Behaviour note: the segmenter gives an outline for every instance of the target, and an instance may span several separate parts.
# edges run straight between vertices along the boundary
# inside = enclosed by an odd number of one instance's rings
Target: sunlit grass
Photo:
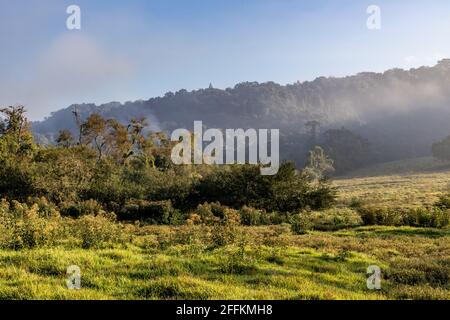
[[[264,242],[259,245],[249,244],[236,244],[213,249],[197,244],[184,245],[172,244],[163,249],[142,246],[138,237],[134,244],[108,249],[72,249],[64,247],[17,251],[0,251],[0,299],[385,299],[430,298],[449,299],[450,290],[449,283],[450,231],[429,229],[382,227],[366,227],[332,233],[314,232],[300,237],[287,233],[276,235],[270,232],[271,227],[246,228],[247,233],[263,237]],[[373,291],[366,289],[366,268],[373,264],[380,266],[383,271],[382,291]],[[81,268],[82,290],[70,290],[66,288],[66,268],[74,264]],[[272,240],[273,246],[262,244]],[[158,227],[166,231],[171,227]],[[428,263],[428,270],[421,261]]]
[[[348,204],[355,200],[360,200],[375,205],[395,206],[404,207],[415,207],[431,205],[437,201],[440,195],[444,194],[450,190],[450,171],[442,172],[416,174],[412,174],[388,176],[380,176],[359,178],[337,179],[334,183],[338,188],[338,198],[341,203]]]

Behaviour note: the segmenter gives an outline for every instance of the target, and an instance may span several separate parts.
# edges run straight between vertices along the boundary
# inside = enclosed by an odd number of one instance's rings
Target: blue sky
[[[25,104],[32,119],[39,119],[56,110],[74,103],[91,102],[98,103],[144,99],[185,88],[189,90],[207,87],[210,82],[217,88],[230,87],[241,81],[273,81],[283,84],[314,79],[319,76],[343,76],[365,71],[383,71],[393,67],[408,68],[424,65],[432,65],[439,59],[450,56],[450,2],[445,0],[380,0],[318,0],[312,1],[290,0],[107,0],[0,0],[0,70],[2,75],[0,85],[0,105]],[[71,3],[81,7],[81,30],[66,30],[66,9]],[[366,29],[367,7],[373,3],[381,8],[382,28],[377,31]]]

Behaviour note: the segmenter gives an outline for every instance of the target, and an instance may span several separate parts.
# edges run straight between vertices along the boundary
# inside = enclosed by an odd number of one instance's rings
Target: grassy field
[[[294,235],[288,224],[279,226],[239,227],[233,231],[234,238],[225,244],[215,245],[218,229],[202,226],[148,226],[136,227],[131,241],[95,249],[85,249],[65,243],[49,248],[10,250],[0,250],[0,299],[450,299],[450,229],[439,229],[404,227],[368,226],[331,232],[312,231],[304,235]],[[334,182],[338,188],[340,205],[347,205],[356,200],[371,204],[399,207],[410,207],[433,204],[439,196],[449,189],[450,171],[427,171],[423,173],[412,172],[395,175],[382,175],[388,166],[367,177],[340,178]],[[382,271],[382,290],[368,290],[366,270],[369,265],[378,265]],[[81,268],[81,290],[69,290],[66,285],[67,269],[71,264]]]
[[[376,205],[380,205],[406,207],[415,207],[423,205],[431,205],[436,202],[439,196],[450,190],[450,170],[445,171],[441,170],[433,171],[433,166],[425,159],[419,159],[414,161],[398,162],[359,171],[352,177],[341,178],[334,181],[334,183],[338,188],[339,201],[344,204],[350,204],[354,199]],[[390,174],[392,165],[393,167],[402,166],[405,173],[401,174]],[[421,173],[417,172],[418,169],[426,171]]]
[[[307,235],[292,235],[288,228],[282,226],[241,228],[239,233],[244,236],[234,244],[218,248],[209,248],[202,243],[203,230],[193,227],[183,227],[174,231],[174,227],[149,227],[128,246],[91,250],[60,248],[0,252],[0,299],[450,299],[450,230],[383,227],[364,227],[331,233],[313,232]],[[368,290],[366,286],[366,270],[369,265],[378,265],[382,271],[382,289],[378,291]],[[69,291],[66,286],[66,268],[71,265],[80,266],[82,289]],[[167,240],[167,234],[176,234],[176,239]]]

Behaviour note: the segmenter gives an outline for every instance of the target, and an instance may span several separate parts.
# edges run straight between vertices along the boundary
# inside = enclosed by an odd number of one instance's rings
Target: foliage
[[[308,206],[315,209],[320,209],[328,207],[333,203],[334,197],[333,189],[325,182],[315,185],[311,185],[308,178],[305,173],[297,171],[293,163],[286,162],[281,165],[277,174],[273,176],[262,176],[257,166],[231,166],[230,168],[218,169],[201,179],[194,189],[201,202],[216,202],[239,209],[241,206],[250,206],[259,209],[263,209],[268,211],[291,212],[299,210]]]
[[[303,212],[293,216],[291,219],[291,231],[295,234],[300,235],[305,234],[310,230],[313,228],[313,223],[312,223],[308,212]]]
[[[365,225],[377,225],[400,226],[430,227],[435,228],[444,228],[450,224],[450,210],[438,208],[439,207],[423,208],[425,207],[417,208],[398,208],[375,206],[364,206],[357,209]]]
[[[126,235],[122,234],[122,226],[114,221],[114,217],[103,215],[94,216],[86,215],[76,220],[72,227],[75,234],[77,236],[81,239],[81,248],[96,248],[104,246],[109,243],[122,242],[124,235],[126,238]]]
[[[314,230],[327,231],[333,231],[341,229],[350,228],[360,226],[364,223],[361,218],[357,212],[351,209],[347,208],[334,208],[323,211],[316,212],[312,212],[307,216],[310,220]]]
[[[28,121],[25,116],[26,111],[24,106],[11,106],[9,107],[0,109],[0,112],[3,116],[0,122],[0,134],[7,144],[7,151],[19,154],[24,155],[32,151],[34,147],[33,138]]]
[[[33,189],[31,193],[32,196],[36,195],[43,196],[58,204],[64,202],[73,201],[80,201],[80,196],[91,184],[95,167],[96,167],[95,153],[91,150],[83,146],[77,146],[72,148],[55,148],[51,147],[38,150],[33,160]]]
[[[3,200],[0,209],[0,228],[1,232],[0,241],[0,247],[4,248],[13,249],[32,248],[53,245],[56,243],[57,239],[61,238],[61,231],[59,228],[59,215],[55,211],[52,216],[45,215],[37,203],[30,207],[25,204],[22,204],[16,201],[9,203]]]
[[[61,216],[58,210],[44,199],[37,199],[34,204],[29,205],[15,201],[9,202],[3,199],[0,205],[0,248],[15,250],[58,246],[72,239],[74,247],[79,245],[83,248],[100,247],[113,243],[124,243],[130,240],[130,234],[127,234],[123,226],[115,221],[115,215],[112,213],[107,213],[100,210],[96,215],[84,215],[78,219],[65,218]],[[96,207],[95,203],[92,202],[86,206]]]
[[[444,194],[446,195],[441,195],[438,200],[435,204],[435,206],[441,209],[445,210],[449,210],[450,208],[450,194]]]
[[[92,200],[88,200],[76,202],[66,202],[60,204],[61,210],[61,214],[64,216],[68,216],[74,218],[78,218],[84,215],[88,215],[95,216],[100,215],[105,213],[101,205],[95,200],[91,199]]]
[[[348,208],[334,208],[321,211],[304,211],[291,217],[291,229],[294,234],[305,234],[308,230],[330,231],[334,231],[347,228],[352,228],[363,225],[363,221],[357,212]]]
[[[234,209],[224,206],[217,202],[213,203],[205,203],[199,205],[191,216],[190,220],[198,220],[198,222],[207,225],[239,225],[241,221],[241,217],[240,212]],[[199,218],[195,218],[195,216]]]
[[[56,144],[61,147],[69,148],[70,147],[74,144],[74,139],[72,134],[70,130],[65,129],[59,131],[58,136],[56,140]]]
[[[334,161],[327,156],[324,151],[320,146],[316,146],[313,150],[310,151],[306,166],[304,170],[305,174],[309,176],[312,181],[322,181],[327,178],[330,173],[334,172],[334,168],[333,165]]]
[[[205,203],[211,203],[216,211],[213,215],[221,220],[240,221],[238,210],[245,206],[269,212],[289,213],[308,207],[320,209],[332,206],[335,197],[334,192],[327,182],[312,183],[305,173],[297,171],[293,163],[283,163],[276,176],[262,176],[257,165],[234,165],[217,167],[195,166],[173,166],[169,158],[171,145],[164,133],[147,131],[145,118],[132,119],[128,125],[124,125],[113,119],[106,119],[96,112],[83,119],[75,109],[74,114],[79,136],[75,139],[67,129],[59,133],[57,146],[38,146],[31,140],[23,108],[10,108],[1,110],[5,114],[0,139],[0,196],[25,201],[30,197],[44,197],[58,206],[63,214],[74,217],[93,214],[97,215],[101,210],[118,212],[120,220],[140,220],[149,223],[166,224],[179,223],[185,220],[184,215]],[[229,208],[217,211],[221,204]],[[209,223],[204,215],[204,223]]]
[[[182,217],[179,211],[172,207],[171,201],[149,201],[145,200],[129,199],[125,204],[119,214],[119,219],[124,220],[128,220],[133,221],[138,220],[149,223],[156,224],[178,224],[182,221]]]
[[[263,224],[263,217],[266,213],[262,211],[257,209],[245,206],[243,206],[239,211],[241,221],[242,225],[251,226],[256,226],[262,224]]]

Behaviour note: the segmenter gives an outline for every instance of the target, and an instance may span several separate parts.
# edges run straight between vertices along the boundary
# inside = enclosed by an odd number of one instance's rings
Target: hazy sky
[[[73,103],[121,101],[146,99],[183,88],[190,90],[208,86],[211,81],[215,87],[226,88],[243,81],[273,81],[284,84],[313,79],[318,76],[342,76],[364,71],[381,71],[394,67],[408,68],[423,65],[432,65],[439,59],[450,56],[450,0],[388,0],[384,1],[346,0],[157,0],[0,0],[0,105],[26,104],[32,119],[38,119]],[[66,25],[66,8],[73,3],[81,7],[81,30],[67,30]],[[381,30],[369,30],[366,25],[368,5],[377,4],[381,9]]]

